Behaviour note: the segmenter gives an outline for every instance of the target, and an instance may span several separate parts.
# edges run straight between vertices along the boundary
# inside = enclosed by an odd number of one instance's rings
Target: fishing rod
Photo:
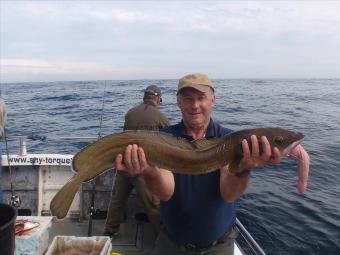
[[[6,151],[8,164],[9,174],[9,179],[11,194],[11,196],[8,202],[8,204],[17,208],[19,208],[21,205],[21,198],[17,195],[15,195],[15,193],[13,181],[12,166],[10,162],[9,148],[8,145],[7,132],[5,127],[4,129],[4,138]]]
[[[94,208],[95,196],[96,191],[96,187],[97,181],[96,183],[97,178],[95,178],[95,179],[91,181],[92,185],[91,196],[91,201],[89,211],[89,216],[88,231],[88,235],[89,237],[92,236],[92,222],[93,218],[96,213],[96,209]],[[106,79],[104,83],[105,84],[102,99],[102,106],[100,118],[99,123],[99,130],[97,139],[100,139],[101,137],[101,133],[103,120],[103,116],[105,103],[105,96],[107,84]]]
[[[7,131],[5,127],[6,120],[7,116],[6,106],[5,102],[2,98],[1,96],[2,94],[2,90],[0,86],[0,105],[1,109],[0,113],[1,115],[0,117],[1,121],[0,125],[1,125],[0,129],[2,130],[3,128],[3,132],[1,132],[0,131],[0,136],[3,135],[5,143],[5,148],[7,156],[9,175],[8,177],[9,179],[11,194],[11,196],[8,202],[8,204],[17,208],[21,206],[21,200],[19,196],[15,194],[14,186],[13,183],[12,166],[9,159],[10,158],[9,153],[8,140],[7,135]],[[0,162],[1,164],[1,160],[0,158]]]

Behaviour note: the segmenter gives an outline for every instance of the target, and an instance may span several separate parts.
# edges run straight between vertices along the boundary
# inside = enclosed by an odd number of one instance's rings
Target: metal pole
[[[255,240],[251,235],[246,229],[240,221],[236,218],[236,227],[246,242],[249,246],[255,253],[256,254],[262,255],[266,255],[266,253],[264,251]]]

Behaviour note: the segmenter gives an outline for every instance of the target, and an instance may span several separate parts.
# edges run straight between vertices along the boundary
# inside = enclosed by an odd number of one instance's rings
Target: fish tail
[[[50,208],[52,215],[57,217],[59,219],[64,218],[66,215],[78,190],[81,182],[79,178],[77,178],[77,175],[74,175],[56,194],[53,198],[50,204]]]

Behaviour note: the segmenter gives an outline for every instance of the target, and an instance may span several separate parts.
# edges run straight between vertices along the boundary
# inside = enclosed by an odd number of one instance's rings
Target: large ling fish
[[[238,131],[231,133],[220,138],[204,139],[189,141],[183,138],[178,138],[166,133],[154,131],[127,131],[120,133],[108,135],[102,138],[79,151],[73,159],[72,166],[75,174],[58,192],[52,200],[50,206],[52,214],[59,218],[65,217],[77,191],[81,183],[89,181],[108,170],[114,168],[114,160],[119,153],[123,153],[127,145],[132,144],[136,144],[144,149],[149,164],[157,166],[161,168],[168,169],[176,173],[191,174],[202,174],[211,172],[228,164],[230,173],[236,173],[238,169],[238,165],[242,158],[242,148],[241,143],[243,139],[247,139],[248,143],[251,143],[250,137],[254,134],[259,138],[262,136],[266,136],[272,147],[275,146],[285,155],[293,148],[301,142],[303,138],[303,134],[294,132],[279,128],[258,128]]]

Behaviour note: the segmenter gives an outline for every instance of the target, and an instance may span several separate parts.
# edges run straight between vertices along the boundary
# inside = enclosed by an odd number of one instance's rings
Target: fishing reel
[[[12,195],[9,201],[8,200],[8,204],[14,207],[19,208],[21,205],[21,200],[19,196],[17,195]]]

